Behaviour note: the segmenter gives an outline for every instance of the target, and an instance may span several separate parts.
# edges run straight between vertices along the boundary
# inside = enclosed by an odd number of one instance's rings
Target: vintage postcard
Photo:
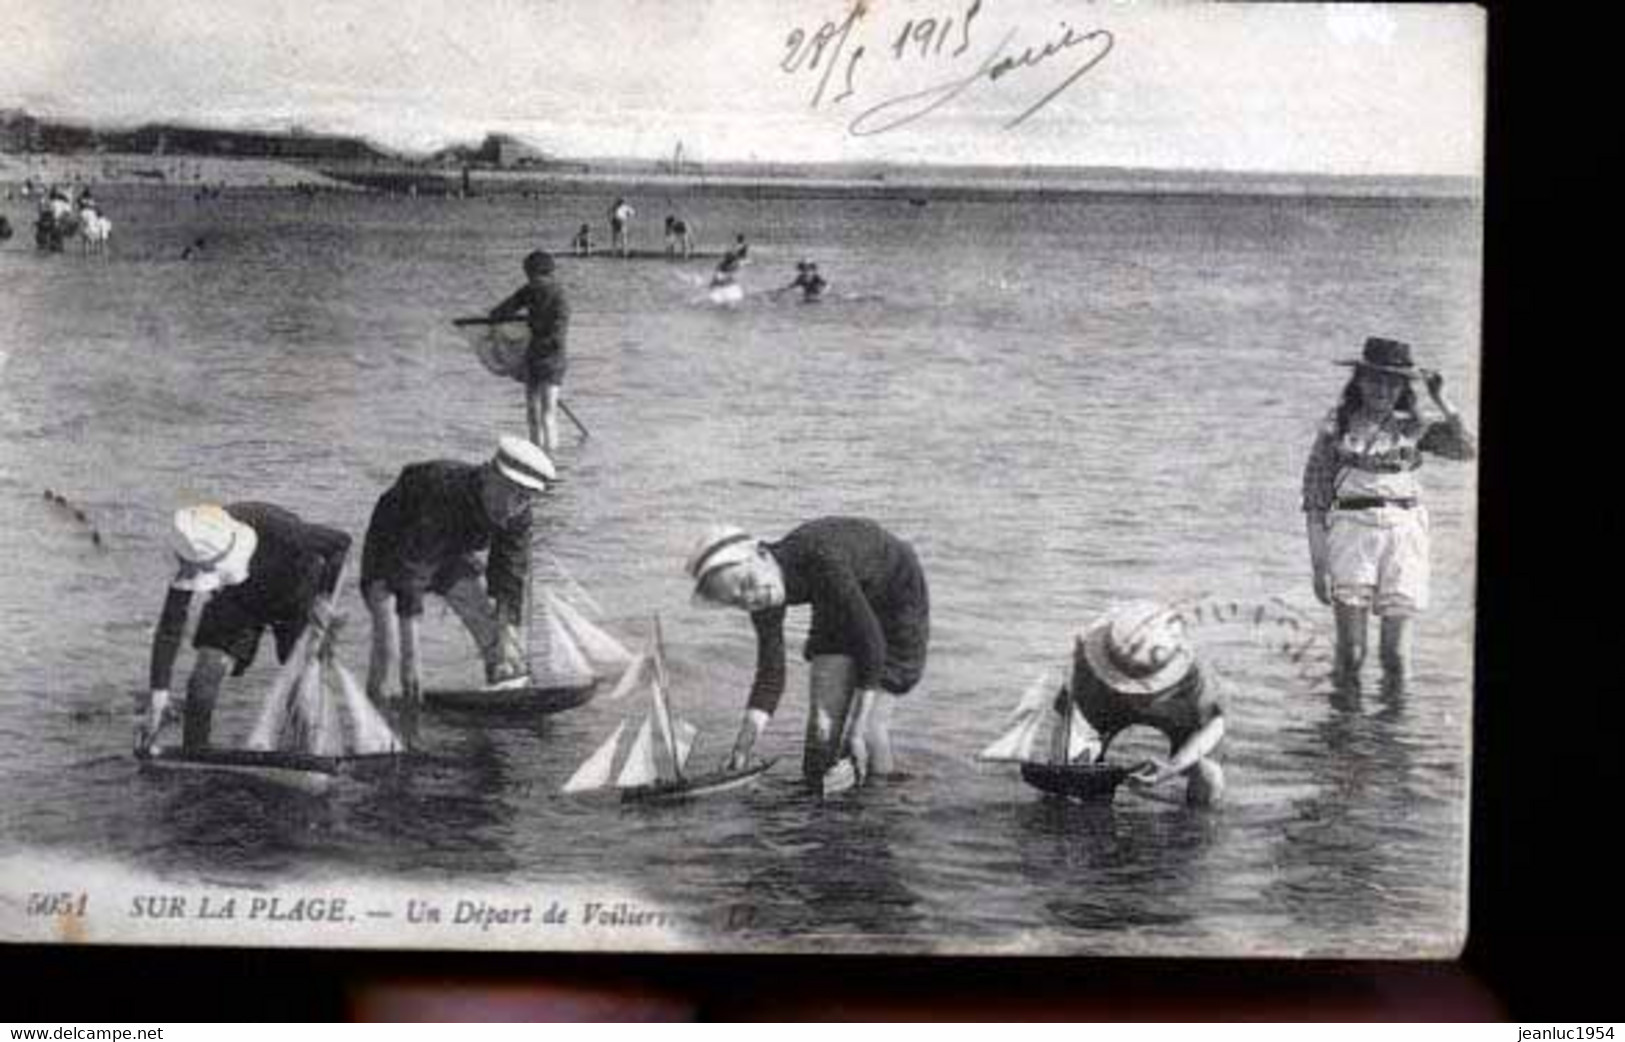
[[[1477,488],[1485,17],[1476,7],[1033,0],[327,2],[21,0],[0,38],[0,562],[0,940],[80,943],[543,950],[1451,957],[1465,941]]]

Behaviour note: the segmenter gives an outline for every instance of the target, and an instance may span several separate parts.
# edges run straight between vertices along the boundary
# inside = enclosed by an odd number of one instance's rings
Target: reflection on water
[[[1416,880],[1437,873],[1460,872],[1460,866],[1423,842],[1440,823],[1438,812],[1429,810],[1428,792],[1404,728],[1405,696],[1388,694],[1373,698],[1343,690],[1325,694],[1330,712],[1308,729],[1287,735],[1287,754],[1315,762],[1315,792],[1294,802],[1292,819],[1284,830],[1278,852],[1281,874],[1271,896],[1300,921],[1317,923],[1335,932],[1353,931],[1404,908],[1420,916],[1437,910]],[[1458,893],[1446,905],[1460,901]]]
[[[1460,914],[1472,591],[1472,467],[1428,467],[1436,608],[1416,622],[1415,689],[1403,704],[1336,704],[1264,638],[1202,634],[1235,686],[1224,751],[1229,803],[1209,815],[1120,795],[1110,809],[1048,804],[1007,771],[972,762],[1033,674],[1065,657],[1074,632],[1112,599],[1149,597],[1289,604],[1310,631],[1331,621],[1309,595],[1297,486],[1304,453],[1344,374],[1330,363],[1372,332],[1424,343],[1461,403],[1476,400],[1477,213],[1471,206],[1200,198],[896,205],[878,201],[692,199],[696,227],[750,230],[759,258],[743,279],[752,291],[787,283],[795,258],[813,253],[845,296],[808,308],[756,293],[725,312],[703,305],[703,270],[665,264],[559,264],[573,312],[567,396],[594,436],[560,452],[564,482],[540,506],[541,541],[606,607],[605,627],[635,645],[661,610],[677,701],[701,730],[700,761],[724,756],[750,680],[752,632],[740,616],[689,611],[679,564],[696,528],[720,514],[771,537],[818,513],[871,514],[913,541],[932,580],[934,641],[925,681],[897,708],[897,752],[911,779],[821,807],[796,782],[806,676],[800,662],[762,752],[785,759],[755,790],[686,807],[650,808],[558,796],[559,786],[630,710],[597,702],[532,727],[426,717],[414,761],[382,782],[345,784],[318,801],[227,779],[139,774],[129,757],[131,696],[139,689],[168,567],[162,527],[176,504],[201,499],[267,499],[361,537],[376,498],[408,460],[485,457],[497,431],[522,427],[519,387],[481,371],[447,319],[487,308],[519,282],[519,259],[539,242],[560,244],[600,200],[564,195],[528,201],[246,196],[209,201],[108,190],[122,238],[105,263],[0,249],[0,558],[8,564],[0,601],[0,844],[120,858],[157,872],[257,883],[366,875],[511,885],[541,880],[623,881],[689,913],[752,907],[756,937],[909,938],[911,944],[1040,942],[1052,950],[1233,952],[1241,939],[1292,952],[1338,945],[1378,953],[1455,928]],[[468,677],[474,656],[454,620],[432,607],[424,621],[426,673]],[[242,737],[275,666],[263,661],[223,691],[215,725],[222,742]],[[41,497],[47,487],[70,495],[104,536],[99,548]],[[347,662],[365,662],[365,611],[351,590]],[[175,260],[199,235],[210,245],[198,262]]]
[[[821,808],[810,797],[802,796],[803,812],[762,822],[761,846],[772,853],[772,861],[751,871],[745,889],[758,899],[756,927],[783,936],[801,935],[810,930],[839,934],[914,934],[923,919],[918,906],[922,898],[905,883],[906,870],[899,864],[893,845],[909,846],[907,816],[875,811],[871,801],[843,800]]]

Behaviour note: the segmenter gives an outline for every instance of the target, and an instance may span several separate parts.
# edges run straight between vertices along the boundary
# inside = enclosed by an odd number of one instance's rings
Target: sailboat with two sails
[[[579,794],[612,787],[619,790],[623,801],[657,803],[678,802],[731,791],[748,785],[773,766],[774,759],[757,761],[737,770],[725,767],[705,772],[689,771],[687,763],[698,736],[698,728],[674,714],[671,703],[671,689],[664,658],[660,624],[656,616],[654,641],[632,661],[608,699],[614,702],[640,689],[648,693],[648,710],[625,753],[621,752],[629,722],[623,719],[605,741],[576,770],[561,789],[565,794]]]
[[[1089,801],[1111,800],[1118,786],[1138,770],[1140,766],[1102,763],[1103,749],[1098,738],[1070,697],[1055,697],[1060,687],[1051,673],[1038,677],[1024,692],[999,737],[977,754],[977,760],[1018,763],[1023,782],[1047,794]]]
[[[559,590],[549,586],[536,590],[534,566],[527,578],[523,616],[529,667],[524,682],[472,687],[434,687],[424,690],[425,704],[431,708],[501,715],[547,715],[578,707],[592,700],[602,682],[623,672],[635,661],[631,652],[613,636],[591,620],[571,599],[579,600],[585,608],[601,618],[604,611],[555,556],[548,555],[554,570],[560,577]]]

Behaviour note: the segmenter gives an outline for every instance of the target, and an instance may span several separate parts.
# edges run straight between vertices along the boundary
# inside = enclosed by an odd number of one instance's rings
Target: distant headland
[[[155,122],[131,128],[105,128],[36,117],[20,109],[0,109],[0,183],[94,183],[212,190],[283,189],[370,191],[412,195],[563,194],[651,189],[668,196],[718,195],[782,198],[830,196],[905,199],[918,205],[937,199],[1004,198],[1013,194],[1062,197],[1100,194],[1314,196],[1384,199],[1478,199],[1483,187],[1477,178],[1434,176],[1368,176],[1267,172],[1139,169],[1115,167],[1015,167],[870,163],[696,162],[677,146],[671,156],[657,160],[558,157],[510,135],[491,133],[478,144],[456,145],[417,155],[386,150],[362,138],[305,131],[254,131]]]

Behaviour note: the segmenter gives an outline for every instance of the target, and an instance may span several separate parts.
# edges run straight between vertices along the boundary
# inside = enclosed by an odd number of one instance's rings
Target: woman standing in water
[[[1429,523],[1416,474],[1426,453],[1461,462],[1475,457],[1474,444],[1454,406],[1443,396],[1444,376],[1415,366],[1407,343],[1375,337],[1366,340],[1361,358],[1337,363],[1355,368],[1339,402],[1322,423],[1304,471],[1303,500],[1316,598],[1333,607],[1336,626],[1335,687],[1357,691],[1367,648],[1367,621],[1373,613],[1381,620],[1379,652],[1385,693],[1402,693],[1409,673],[1409,620],[1427,606],[1429,591]],[[1420,376],[1441,418],[1426,419],[1418,413],[1414,382]]]

